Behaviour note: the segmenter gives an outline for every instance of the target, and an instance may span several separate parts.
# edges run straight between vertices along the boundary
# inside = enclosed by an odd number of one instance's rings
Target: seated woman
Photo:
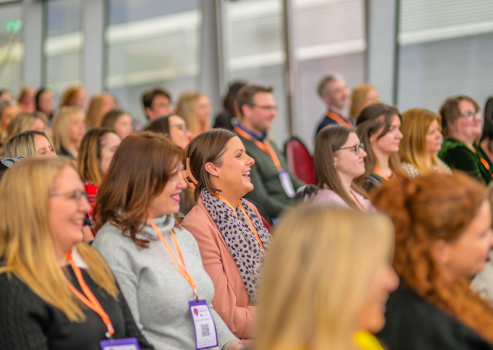
[[[351,94],[351,99],[349,113],[349,118],[355,122],[356,122],[357,118],[363,109],[368,106],[375,103],[379,103],[379,96],[376,88],[368,84],[364,83],[355,86]]]
[[[356,124],[356,130],[357,134],[364,146],[367,153],[367,157],[365,163],[365,173],[356,182],[369,193],[374,188],[380,186],[381,181],[388,181],[400,168],[400,161],[398,155],[400,141],[403,136],[399,129],[401,125],[401,116],[397,108],[382,103],[378,103],[369,106],[363,109],[357,119]]]
[[[365,158],[367,155],[354,129],[338,125],[330,125],[322,129],[318,134],[316,138],[314,152],[314,164],[318,180],[318,189],[317,193],[313,198],[314,203],[327,204],[362,211],[374,211],[369,199],[364,198],[368,196],[363,189],[354,183],[354,179],[362,175],[365,171]]]
[[[190,142],[192,138],[192,134],[187,128],[185,121],[177,115],[172,114],[167,116],[160,117],[152,121],[145,129],[145,131],[150,131],[163,134],[168,135],[175,144],[184,150]]]
[[[179,97],[176,108],[176,114],[180,116],[185,122],[193,136],[196,136],[201,133],[211,129],[209,118],[210,118],[211,110],[210,102],[207,96],[201,93],[192,91],[185,91]]]
[[[174,214],[178,212],[180,192],[186,187],[182,174],[182,150],[164,136],[149,132],[143,132],[126,137],[118,148],[99,189],[95,210],[96,228],[100,228],[93,244],[102,254],[113,272],[137,324],[149,341],[158,349],[197,349],[201,334],[192,316],[198,305],[204,310],[204,334],[209,333],[205,343],[215,349],[237,349],[243,347],[238,339],[233,335],[213,308],[214,286],[203,266],[197,243],[191,234],[175,222]]]
[[[493,244],[491,211],[484,187],[464,174],[447,175],[438,173],[431,173],[412,179],[402,175],[383,185],[372,197],[375,207],[390,216],[394,223],[396,232],[396,243],[393,265],[401,280],[401,287],[391,295],[387,304],[386,324],[379,336],[390,350],[455,349],[493,349],[493,308],[477,294],[470,289],[470,280],[484,267]]]
[[[484,114],[484,122],[482,134],[480,140],[480,145],[485,154],[490,162],[493,160],[493,97],[490,97],[487,101],[485,105]]]
[[[122,140],[128,136],[133,133],[134,130],[132,122],[132,118],[130,114],[124,111],[120,110],[112,110],[105,115],[100,126],[108,128],[116,133],[120,138]]]
[[[20,111],[18,105],[15,101],[8,99],[0,100],[0,154],[3,153],[3,147],[7,140],[7,128],[11,121]]]
[[[387,300],[389,293],[397,289],[398,279],[390,264],[393,247],[393,227],[389,219],[380,214],[368,214],[323,206],[304,206],[290,210],[277,229],[278,234],[272,244],[265,263],[259,295],[257,334],[255,350],[288,349],[344,349],[383,350],[380,344],[369,332],[375,333],[382,329],[385,322],[383,303]]]
[[[86,116],[85,122],[88,129],[100,127],[102,126],[102,122],[105,115],[112,110],[116,108],[116,104],[114,99],[112,95],[107,93],[103,93],[101,94],[97,94],[92,96],[90,100],[89,105]]]
[[[9,220],[3,220],[0,229],[0,327],[0,349],[50,349],[93,350],[102,349],[100,342],[110,339],[128,338],[127,343],[139,344],[141,349],[153,349],[139,331],[107,265],[102,257],[91,247],[82,243],[82,222],[85,214],[90,210],[81,181],[71,161],[63,158],[33,158],[23,160],[7,172],[0,183],[0,211]]]
[[[479,106],[472,98],[465,96],[459,96],[447,99],[441,107],[440,112],[443,132],[446,137],[443,142],[438,157],[452,169],[457,169],[463,171],[482,182],[488,184],[492,181],[493,171],[493,165],[484,152],[481,146],[476,143],[477,138],[482,134],[482,117]]]
[[[29,113],[23,112],[14,117],[10,123],[7,128],[7,138],[9,139],[14,136],[22,132],[31,130],[34,131],[46,131],[47,122],[44,115],[40,113]]]
[[[54,151],[54,147],[52,141],[46,133],[38,131],[26,131],[20,133],[9,139],[9,140],[5,146],[5,156],[12,158],[21,156],[24,157],[32,156],[43,157],[58,157]]]
[[[255,205],[241,198],[253,188],[249,175],[254,160],[246,154],[244,145],[234,133],[224,129],[213,129],[197,136],[192,140],[186,150],[187,166],[187,177],[195,186],[195,197],[198,203],[183,220],[184,227],[193,234],[199,246],[205,269],[213,281],[215,290],[214,307],[226,324],[239,339],[253,339],[254,317],[257,299],[257,285],[263,259],[272,237],[262,223]]]
[[[80,143],[86,132],[86,126],[84,122],[85,116],[83,110],[77,107],[63,107],[58,110],[53,119],[52,125],[53,139],[56,151],[59,156],[64,156],[76,161]]]
[[[438,158],[436,154],[441,148],[441,117],[435,113],[429,110],[420,108],[414,108],[407,111],[402,114],[402,120],[401,133],[404,135],[399,148],[399,155],[402,162],[401,165],[403,169],[409,177],[415,177],[431,171],[451,174],[450,168]]]

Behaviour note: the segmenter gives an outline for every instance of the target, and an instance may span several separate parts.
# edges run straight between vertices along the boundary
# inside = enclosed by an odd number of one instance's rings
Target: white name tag
[[[194,324],[195,329],[196,343],[196,349],[204,349],[218,346],[218,342],[216,329],[215,324],[206,301],[204,300],[200,300],[198,301],[189,301],[190,310]]]
[[[291,180],[287,171],[282,171],[279,173],[279,177],[284,191],[288,197],[293,198],[295,197],[295,192]]]

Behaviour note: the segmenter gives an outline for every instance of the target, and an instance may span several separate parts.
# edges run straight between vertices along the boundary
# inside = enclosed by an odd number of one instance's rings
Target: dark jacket
[[[478,333],[419,296],[407,286],[401,285],[396,292],[392,293],[387,303],[386,322],[385,327],[377,336],[386,349],[391,350],[492,350],[493,346],[484,339]]]
[[[335,120],[331,118],[330,118],[326,115],[324,115],[317,127],[315,135],[315,139],[318,134],[325,126],[332,125],[338,125],[338,122]],[[345,118],[346,121],[351,123],[354,127],[355,124],[353,120],[346,120]],[[341,116],[340,116],[341,118],[343,117]]]

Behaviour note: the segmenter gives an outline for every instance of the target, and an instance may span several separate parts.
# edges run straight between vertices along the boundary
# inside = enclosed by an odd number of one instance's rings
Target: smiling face
[[[188,145],[192,137],[192,133],[187,129],[185,122],[183,119],[177,116],[169,116],[169,129],[171,140],[178,146],[183,149]]]
[[[344,80],[331,80],[327,85],[325,91],[326,91],[322,99],[328,104],[329,108],[335,109],[339,111],[343,110],[345,107],[349,105],[350,99],[350,93]]]
[[[176,214],[180,208],[180,194],[187,186],[182,173],[182,165],[179,160],[173,171],[162,192],[151,200],[148,210],[148,214],[150,218],[156,218],[165,215]]]
[[[357,155],[354,148],[347,148],[362,144],[359,139],[355,132],[350,132],[345,144],[340,147],[345,149],[338,150],[334,154],[334,164],[338,173],[341,178],[353,179],[364,174],[365,170],[365,166],[364,159],[367,154],[363,149],[359,149],[358,153]]]
[[[389,130],[384,136],[380,137],[381,133],[383,132],[384,126],[383,126],[374,134],[370,136],[370,140],[372,148],[375,154],[390,155],[399,151],[400,140],[404,137],[400,131],[401,122],[398,116],[394,115],[392,118],[391,125]]]
[[[86,197],[83,196],[78,199],[74,197],[73,191],[76,190],[84,191],[84,187],[79,175],[72,167],[66,166],[59,172],[54,181],[53,192],[49,202],[49,219],[60,253],[65,254],[72,250],[73,246],[83,241],[83,232],[82,234],[83,223],[86,215],[91,209],[90,205]]]
[[[118,117],[117,121],[115,122],[114,129],[116,133],[120,138],[122,140],[128,136],[133,133],[134,128],[133,130],[132,120],[131,116],[128,114],[122,114],[122,115]]]
[[[102,174],[106,173],[109,167],[114,154],[121,142],[120,138],[119,138],[115,133],[111,132],[106,134],[102,137],[101,144],[101,157],[99,160],[99,167]]]
[[[426,137],[426,145],[428,153],[432,155],[441,150],[441,144],[440,142],[442,137],[442,135],[440,131],[441,129],[439,125],[437,120],[434,120],[430,125],[427,132]]]
[[[86,132],[86,126],[84,120],[84,116],[82,113],[78,113],[70,119],[68,127],[68,134],[69,138],[73,143],[80,144],[80,143]]]
[[[253,105],[242,105],[242,111],[244,116],[241,123],[246,127],[260,134],[263,134],[272,128],[272,124],[277,112],[276,111],[277,107],[274,98],[272,94],[267,92],[257,92],[253,98]]]
[[[482,131],[482,115],[478,114],[474,118],[467,118],[461,117],[457,119],[450,129],[450,133],[452,137],[467,144],[472,143],[481,135]],[[461,116],[478,112],[475,107],[474,104],[467,100],[463,100],[458,103],[459,112]]]
[[[54,151],[52,146],[45,136],[41,135],[35,135],[34,137],[36,148],[36,155],[39,157],[57,157],[56,153]]]

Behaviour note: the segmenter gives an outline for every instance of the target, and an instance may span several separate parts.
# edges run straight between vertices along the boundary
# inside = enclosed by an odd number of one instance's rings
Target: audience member
[[[294,203],[295,191],[304,184],[290,173],[286,161],[274,142],[267,137],[273,121],[276,115],[276,105],[271,88],[255,85],[247,85],[240,90],[237,97],[238,110],[240,114],[241,124],[234,128],[246,150],[247,154],[253,158],[255,162],[251,169],[250,177],[254,188],[251,192],[247,193],[245,197],[260,205],[271,217],[275,218],[285,209]]]
[[[241,140],[233,132],[223,129],[213,129],[195,137],[186,149],[187,178],[195,185],[195,198],[198,202],[181,223],[197,240],[205,270],[212,279],[215,292],[213,303],[215,309],[229,328],[239,339],[253,339],[255,306],[257,301],[257,285],[262,267],[262,263],[271,240],[271,236],[263,224],[255,205],[241,198],[253,189],[249,176],[254,160],[247,154]]]
[[[445,137],[440,150],[438,157],[446,163],[450,168],[461,170],[484,183],[488,184],[491,182],[493,174],[493,165],[488,158],[481,147],[476,141],[482,135],[482,117],[479,105],[471,98],[467,96],[458,96],[447,99],[442,106],[440,110],[442,127]]]
[[[24,157],[34,156],[41,157],[57,157],[52,141],[46,133],[39,131],[26,131],[18,134],[9,139],[5,146],[5,156],[12,158],[21,156]]]
[[[351,95],[351,100],[349,112],[349,117],[352,122],[356,124],[356,119],[364,108],[372,104],[379,102],[379,96],[376,88],[368,84],[363,83],[356,86],[354,88]]]
[[[389,293],[395,290],[398,284],[398,279],[390,264],[393,246],[393,227],[389,219],[379,213],[371,215],[323,206],[301,206],[291,211],[279,226],[265,263],[260,289],[256,344],[254,350],[345,349],[384,350],[371,334],[381,330],[385,322],[383,303],[387,300]]]
[[[480,146],[490,162],[490,164],[493,159],[493,97],[490,97],[487,101],[485,105],[484,114],[484,122],[482,134],[480,140]]]
[[[400,142],[403,136],[399,129],[401,126],[401,116],[396,107],[391,106],[381,103],[373,104],[363,109],[357,119],[357,127],[356,131],[368,154],[365,163],[365,174],[356,181],[369,193],[374,188],[379,186],[383,180],[388,181],[400,168],[400,162],[398,154]]]
[[[65,156],[75,161],[76,161],[79,147],[86,130],[86,126],[84,122],[85,115],[82,109],[78,107],[63,107],[58,110],[53,119],[52,129],[53,131],[53,139],[56,151],[59,156]]]
[[[120,110],[112,110],[105,115],[100,126],[108,128],[116,133],[120,138],[122,140],[134,132],[132,122],[132,118],[130,114],[124,111]]]
[[[0,89],[0,101],[7,100],[9,100],[13,101],[14,99],[13,95],[10,90],[4,89]]]
[[[7,135],[7,139],[12,137],[21,132],[28,131],[46,131],[46,117],[42,113],[36,112],[34,113],[22,112],[14,117],[9,124],[6,130]]]
[[[51,122],[53,115],[54,104],[53,99],[53,92],[47,88],[41,87],[37,92],[35,96],[35,110],[42,113],[46,116],[49,123]]]
[[[153,349],[139,331],[107,265],[102,257],[90,246],[82,243],[82,223],[84,215],[90,208],[78,174],[70,161],[62,158],[52,159],[33,159],[22,161],[6,173],[0,185],[0,210],[6,219],[0,226],[0,257],[0,330],[0,348],[16,350],[33,349],[102,349],[100,341],[133,337],[142,349]]]
[[[195,136],[211,129],[209,118],[211,113],[211,108],[209,99],[203,94],[192,91],[186,91],[180,95],[177,104],[176,114],[183,118],[193,136]]]
[[[448,175],[437,173],[431,173],[412,179],[402,175],[384,184],[372,197],[375,207],[390,216],[394,223],[396,232],[396,243],[393,265],[401,280],[401,287],[391,295],[387,304],[386,324],[379,336],[390,350],[455,349],[493,349],[493,308],[469,287],[470,280],[483,269],[493,242],[491,210],[484,186],[463,174]]]
[[[437,114],[429,110],[420,108],[414,108],[406,111],[402,115],[402,125],[400,130],[403,135],[403,138],[399,146],[399,154],[402,167],[409,177],[415,177],[428,172],[432,171],[445,173],[451,175],[451,169],[437,157],[437,153],[441,148],[441,141],[442,137],[441,130],[441,117]]]
[[[248,84],[244,81],[235,81],[230,85],[227,93],[223,100],[223,106],[224,110],[216,116],[214,128],[224,128],[231,131],[234,131],[234,127],[240,123],[238,118],[239,114],[237,111],[236,100],[237,95],[241,88]]]
[[[96,202],[97,194],[100,183],[101,184],[103,175],[107,172],[114,154],[121,142],[118,136],[108,128],[95,128],[88,131],[84,136],[81,142],[78,154],[77,165],[77,169],[84,184],[85,189],[88,195],[88,199],[91,206],[91,210],[88,216],[92,217],[94,206]]]
[[[172,115],[160,117],[151,122],[145,129],[145,131],[150,131],[163,134],[168,135],[175,144],[184,150],[189,143],[192,138],[192,134],[187,128],[185,121],[177,115],[172,114]]]
[[[349,104],[350,94],[345,81],[343,77],[337,74],[329,75],[322,78],[318,85],[317,92],[327,106],[327,114],[323,117],[316,130],[315,137],[326,125],[337,124],[348,127],[354,127],[354,122],[345,116],[345,110]]]
[[[18,157],[12,158],[4,157],[0,157],[0,180],[2,179],[6,172],[8,170],[12,168],[14,164],[23,159],[25,158],[23,157]]]
[[[194,331],[194,327],[201,327],[194,320],[193,312],[200,306],[208,332],[207,344],[214,349],[240,349],[241,345],[212,307],[214,288],[210,278],[204,269],[197,243],[191,234],[175,222],[174,214],[178,212],[180,192],[187,186],[181,172],[183,151],[164,136],[149,132],[143,132],[126,137],[117,150],[100,187],[95,208],[96,227],[100,229],[92,245],[101,252],[113,272],[137,324],[149,341],[158,349],[199,349],[196,339],[196,334],[200,337],[200,328]]]
[[[85,112],[87,108],[88,100],[87,93],[86,89],[82,86],[71,86],[65,90],[61,98],[60,104],[59,108],[64,107],[76,107],[81,108]]]
[[[154,88],[153,90],[147,91],[142,95],[142,101],[146,117],[147,117],[150,122],[159,117],[167,115],[174,113],[174,108],[171,102],[171,95],[166,90],[159,88]]]
[[[107,93],[103,93],[101,94],[93,95],[90,101],[86,116],[85,122],[88,129],[101,127],[103,118],[107,113],[116,108],[116,104],[113,96]]]
[[[17,100],[19,104],[19,107],[21,112],[33,113],[35,112],[35,96],[36,92],[34,88],[30,87],[23,87],[20,92]]]
[[[2,137],[6,137],[7,128],[11,121],[15,116],[19,114],[20,110],[17,103],[12,100],[0,100],[0,132]]]
[[[316,139],[314,151],[314,163],[318,181],[318,190],[313,200],[316,204],[326,204],[365,212],[374,210],[369,200],[365,198],[367,195],[363,189],[354,183],[354,179],[365,173],[365,158],[367,155],[364,149],[364,145],[360,141],[354,129],[338,125],[329,125],[321,130]]]

